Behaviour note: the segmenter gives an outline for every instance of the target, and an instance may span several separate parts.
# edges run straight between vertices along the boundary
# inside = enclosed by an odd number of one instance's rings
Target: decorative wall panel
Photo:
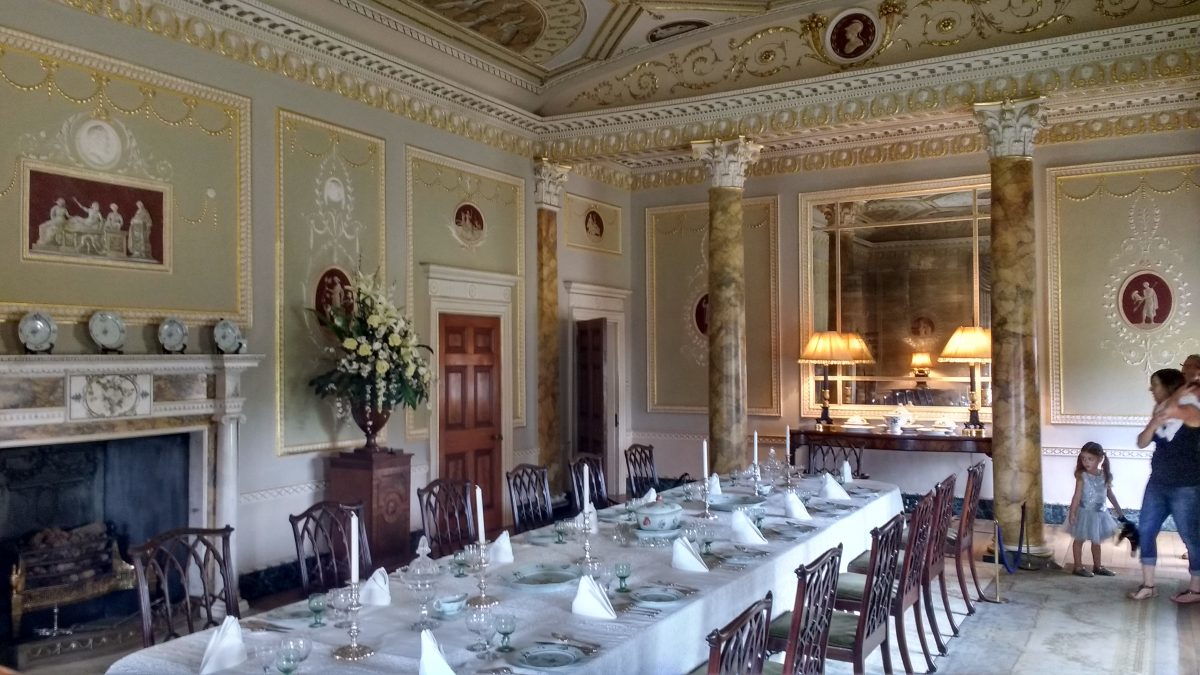
[[[319,324],[314,309],[347,302],[346,289],[358,270],[368,274],[383,268],[385,257],[385,151],[384,140],[281,109],[276,120],[277,148],[276,355],[278,418],[278,452],[287,454],[359,445],[363,435],[349,418],[338,418],[328,400],[319,399],[308,385],[309,380],[332,365],[332,357],[326,350],[336,342]]]
[[[620,208],[614,205],[567,193],[562,218],[563,238],[567,246],[616,254],[622,253],[622,213]]]
[[[8,225],[0,228],[0,247],[12,254],[0,268],[0,314],[10,319],[32,308],[44,308],[63,320],[80,320],[100,308],[116,309],[135,322],[153,322],[171,314],[192,322],[229,318],[247,326],[251,320],[248,166],[249,99],[14,31],[0,30],[0,128],[0,211]]]
[[[1200,154],[1151,160],[1114,162],[1048,170],[1046,192],[1049,197],[1050,358],[1052,423],[1141,425],[1149,413],[1151,402],[1146,390],[1150,373],[1159,368],[1178,367],[1188,353],[1200,352],[1200,324],[1197,320],[1193,290],[1200,284],[1200,270],[1194,257],[1200,246]]]
[[[407,287],[407,310],[414,318],[416,327],[426,344],[438,344],[437,336],[430,334],[432,324],[426,299],[429,295],[428,281],[418,269],[420,265],[431,264],[513,275],[519,277],[512,298],[514,314],[514,344],[505,347],[513,350],[512,386],[514,426],[525,426],[525,295],[524,248],[525,210],[524,179],[493,171],[409,146],[406,150],[408,187]],[[428,413],[421,410],[407,414],[406,432],[410,439],[428,435]]]
[[[704,203],[647,209],[646,215],[647,265],[648,365],[648,412],[707,412],[707,369],[708,205]],[[776,197],[744,199],[745,269],[748,410],[753,415],[780,416],[780,394],[778,330],[778,210]]]

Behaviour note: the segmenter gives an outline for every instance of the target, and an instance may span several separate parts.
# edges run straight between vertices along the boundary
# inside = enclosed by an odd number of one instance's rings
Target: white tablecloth
[[[575,617],[570,610],[575,589],[538,593],[514,589],[499,581],[514,566],[540,562],[570,562],[582,555],[580,544],[537,546],[525,543],[525,535],[514,537],[515,564],[490,567],[489,593],[501,599],[501,610],[516,614],[519,624],[511,640],[518,649],[560,632],[605,646],[592,658],[577,667],[554,672],[645,674],[686,673],[707,658],[706,634],[723,626],[770,589],[774,594],[774,615],[791,609],[796,589],[795,569],[842,542],[844,564],[870,547],[870,531],[902,510],[901,492],[894,486],[873,481],[856,482],[879,492],[855,498],[857,508],[837,517],[816,517],[818,529],[800,541],[770,539],[769,554],[739,571],[716,568],[707,573],[680,572],[670,567],[671,548],[622,547],[611,540],[613,525],[602,523],[593,539],[593,553],[609,564],[628,560],[634,569],[628,584],[634,587],[656,580],[669,580],[702,590],[652,619],[623,613],[613,622]],[[310,657],[302,666],[301,673],[417,673],[419,656],[419,634],[408,629],[419,609],[402,583],[392,581],[392,606],[365,608],[360,614],[361,642],[377,649],[375,656],[354,665],[332,660],[332,649],[349,641],[345,631],[330,627],[307,629],[303,601],[274,611],[262,617],[295,628],[294,633],[310,636],[315,646]],[[108,672],[114,674],[164,675],[197,673],[211,629],[130,654],[115,663]],[[502,660],[483,662],[465,648],[477,639],[465,629],[462,612],[434,631],[450,665],[459,673],[510,664]],[[445,576],[438,595],[475,590],[475,579]],[[279,632],[244,632],[248,648],[277,644],[282,636]],[[767,501],[768,517],[782,514],[782,497],[773,494]],[[718,537],[728,537],[729,513],[719,513]],[[229,673],[260,673],[260,667],[248,662]],[[815,491],[816,481],[802,481],[800,490]],[[685,517],[696,514],[692,503],[685,503]],[[719,541],[713,545],[715,552],[730,544]],[[533,672],[523,665],[518,671]]]

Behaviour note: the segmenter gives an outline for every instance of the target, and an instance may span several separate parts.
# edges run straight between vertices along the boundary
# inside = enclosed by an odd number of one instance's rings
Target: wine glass
[[[402,580],[419,604],[420,619],[411,625],[411,629],[418,632],[427,629],[434,629],[442,625],[430,616],[429,606],[436,594],[437,577],[442,570],[435,563],[431,566],[420,566],[415,563],[402,567],[399,571]]]
[[[554,531],[556,535],[556,544],[564,544],[567,542],[568,526],[568,521],[564,520],[560,520],[555,523],[554,527]]]
[[[602,586],[606,572],[606,568],[603,562],[595,557],[580,564],[580,573],[585,576],[590,576]]]
[[[487,659],[493,656],[490,646],[490,639],[495,630],[495,619],[491,607],[484,607],[470,606],[465,620],[467,629],[479,636],[479,641],[467,647],[469,651],[477,652],[477,659]]]
[[[312,648],[311,641],[303,636],[284,637],[279,644],[276,654],[275,664],[277,669],[286,675],[297,671],[301,663],[308,658]]]
[[[465,551],[460,550],[454,553],[451,562],[454,568],[453,576],[456,578],[462,578],[467,576],[466,567],[467,569],[467,560]]]
[[[501,635],[501,642],[496,651],[505,653],[514,651],[514,648],[510,645],[509,636],[515,631],[517,619],[514,614],[507,612],[494,613],[494,623],[495,631]]]
[[[631,563],[625,561],[621,561],[613,564],[613,574],[619,579],[619,586],[616,592],[627,593],[631,591],[626,585],[626,581],[631,575]]]
[[[716,535],[716,530],[713,526],[706,523],[700,525],[699,537],[703,545],[702,554],[711,554],[711,544],[715,541]]]
[[[313,615],[313,621],[308,627],[315,628],[322,627],[326,625],[322,619],[322,615],[326,609],[327,603],[327,596],[323,593],[313,593],[308,598],[307,605],[309,610]]]
[[[328,592],[327,605],[333,609],[333,616],[338,619],[333,625],[334,628],[343,629],[350,627],[349,614],[349,607],[351,603],[351,594],[349,588],[339,588]]]
[[[248,660],[256,666],[257,670],[266,673],[273,672],[276,659],[276,647],[273,645],[260,645],[258,646],[247,646],[247,652]]]

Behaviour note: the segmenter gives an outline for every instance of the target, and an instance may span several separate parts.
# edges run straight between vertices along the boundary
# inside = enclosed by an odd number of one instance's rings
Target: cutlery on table
[[[250,618],[241,620],[241,625],[251,631],[260,631],[279,632],[283,633],[290,632],[292,628],[259,619]]]
[[[700,589],[669,581],[663,580],[654,580],[650,583],[654,583],[673,588],[674,588],[689,594],[699,593]]]
[[[554,638],[565,641],[577,643],[577,644],[595,649],[601,649],[603,646],[597,643],[587,641],[576,638],[564,633],[558,632],[552,632],[551,634]]]

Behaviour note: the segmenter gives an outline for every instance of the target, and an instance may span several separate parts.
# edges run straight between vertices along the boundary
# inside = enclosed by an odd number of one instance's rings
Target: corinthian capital
[[[534,193],[535,207],[558,211],[561,206],[563,187],[571,167],[567,165],[557,164],[546,158],[539,158],[534,164],[534,176],[535,180]]]
[[[693,156],[703,162],[710,172],[712,187],[727,187],[742,188],[750,165],[757,161],[762,146],[740,136],[736,139],[725,141],[714,140],[710,141],[693,141],[692,146]]]
[[[1043,97],[974,104],[975,116],[987,139],[987,149],[990,157],[1033,157],[1033,141],[1036,131],[1045,124],[1045,114],[1042,105]]]

